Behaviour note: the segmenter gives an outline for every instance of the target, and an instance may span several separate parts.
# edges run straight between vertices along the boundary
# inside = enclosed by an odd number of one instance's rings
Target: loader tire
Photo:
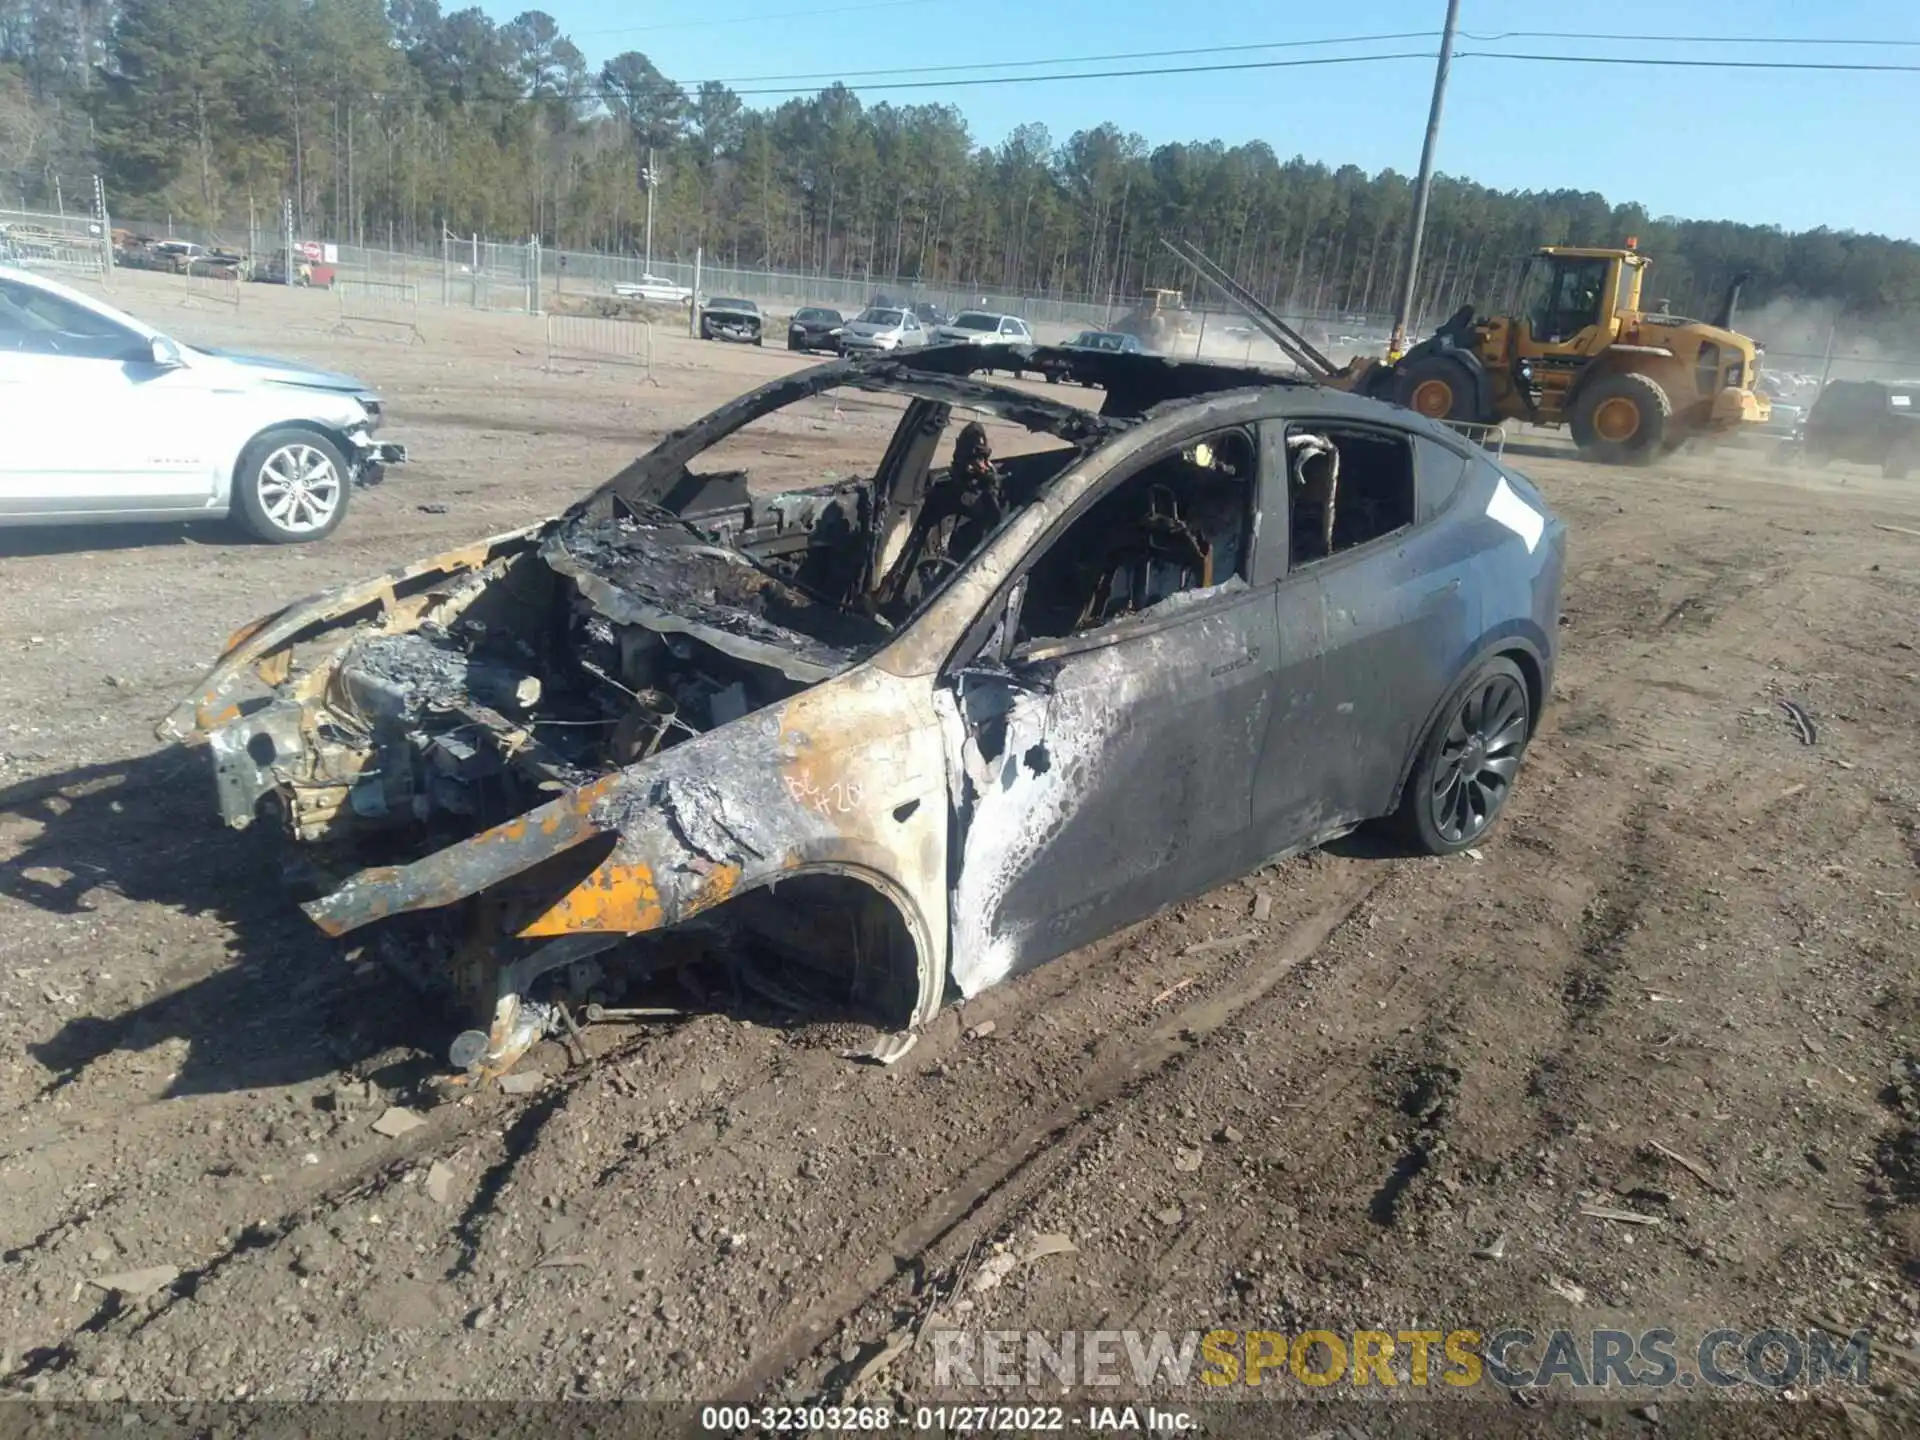
[[[1433,420],[1469,423],[1479,420],[1473,378],[1465,366],[1445,356],[1429,355],[1399,369],[1393,398],[1402,406]]]
[[[1636,372],[1620,372],[1601,377],[1585,389],[1576,402],[1571,420],[1572,437],[1584,457],[1606,464],[1647,464],[1666,446],[1672,419],[1672,404],[1665,390],[1653,378]]]

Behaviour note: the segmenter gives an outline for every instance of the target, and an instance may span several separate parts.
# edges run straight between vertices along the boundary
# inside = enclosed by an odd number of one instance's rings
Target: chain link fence
[[[1092,296],[971,287],[884,276],[834,277],[760,267],[747,267],[554,248],[535,240],[505,242],[443,231],[437,251],[330,243],[336,285],[359,284],[368,296],[379,287],[404,287],[411,303],[533,315],[575,309],[584,301],[614,298],[616,285],[637,285],[649,279],[698,291],[702,298],[725,296],[751,300],[778,317],[808,305],[833,308],[850,318],[871,304],[932,305],[951,315],[970,308],[1018,315],[1030,322],[1043,341],[1061,341],[1077,330],[1125,327],[1141,302],[1130,295]],[[1173,313],[1158,347],[1170,354],[1286,367],[1284,357],[1240,313],[1217,306],[1197,285],[1186,292],[1188,306]],[[1383,354],[1391,325],[1389,316],[1282,310],[1283,317],[1338,363],[1356,354]],[[169,221],[143,231],[216,247],[227,237],[251,235],[254,255],[278,241],[259,225],[191,226]]]
[[[0,263],[77,278],[105,281],[110,275],[111,240],[102,224],[88,217],[0,209]]]

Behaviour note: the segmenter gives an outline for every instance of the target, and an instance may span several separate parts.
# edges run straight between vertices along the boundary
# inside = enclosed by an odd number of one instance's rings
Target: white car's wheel
[[[316,541],[331,533],[345,516],[351,491],[350,467],[335,443],[318,433],[307,429],[277,429],[256,438],[245,450],[235,476],[234,507],[254,535],[270,543],[287,544]]]

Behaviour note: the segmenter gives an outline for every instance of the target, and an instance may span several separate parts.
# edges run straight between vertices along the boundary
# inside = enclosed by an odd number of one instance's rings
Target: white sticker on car
[[[1486,508],[1486,515],[1521,537],[1530,554],[1539,543],[1545,527],[1545,517],[1520,497],[1503,476],[1498,482]]]
[[[1908,407],[1910,404],[1910,397],[1906,395],[1896,395],[1889,396],[1890,404],[1896,407]]]

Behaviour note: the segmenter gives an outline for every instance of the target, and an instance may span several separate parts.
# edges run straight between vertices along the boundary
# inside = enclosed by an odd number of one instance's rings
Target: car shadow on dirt
[[[229,527],[218,521],[206,521],[109,524],[68,524],[0,529],[0,558],[160,548],[188,545],[219,549],[254,544],[236,527]]]
[[[389,1089],[415,1089],[446,1069],[446,1044],[472,1019],[414,985],[395,966],[364,958],[324,936],[298,908],[274,837],[227,829],[216,821],[205,754],[171,748],[127,761],[81,767],[0,789],[0,822],[25,821],[40,829],[0,865],[0,896],[51,915],[100,915],[101,952],[62,956],[60,969],[90,967],[127,978],[140,966],[159,989],[152,998],[117,1012],[73,1015],[49,1038],[25,1048],[47,1070],[43,1093],[65,1089],[105,1057],[182,1038],[188,1051],[164,1093],[167,1098],[294,1085],[347,1071]],[[864,1046],[873,1038],[872,1017],[736,954],[702,949],[699,959],[660,970],[629,998],[669,1024],[710,1013],[807,1034],[804,1044]],[[180,924],[181,917],[210,917],[225,934],[210,942],[205,925]],[[56,971],[54,992],[85,989]],[[126,955],[133,944],[154,957]]]
[[[27,1049],[48,1072],[46,1090],[62,1089],[115,1051],[141,1051],[175,1038],[189,1042],[185,1058],[165,1093],[168,1097],[293,1084],[362,1065],[399,1046],[440,1035],[429,1004],[389,971],[345,965],[334,945],[307,921],[282,883],[276,848],[252,833],[227,830],[213,818],[211,784],[203,754],[169,749],[123,762],[88,766],[0,789],[0,819],[34,823],[40,830],[0,866],[0,896],[53,915],[101,915],[98,933],[112,950],[57,956],[53,989],[83,992],[83,985],[58,974],[69,967],[111,971],[124,981],[139,967],[159,988],[152,998],[119,1012],[72,1015],[52,1037]],[[226,934],[209,942],[204,925],[180,923],[179,916],[212,917]],[[126,903],[174,913],[135,916]],[[152,959],[125,953],[134,944],[152,952]]]

